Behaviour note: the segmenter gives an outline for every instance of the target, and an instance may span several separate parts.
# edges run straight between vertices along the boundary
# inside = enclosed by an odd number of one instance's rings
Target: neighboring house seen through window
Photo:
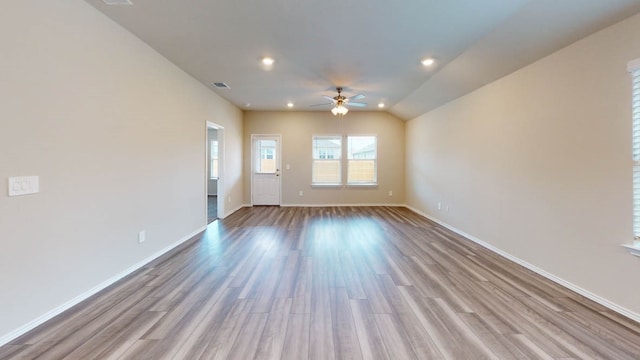
[[[348,148],[348,157],[347,180],[347,185],[375,185],[377,182],[377,140],[375,136],[347,136]]]
[[[312,164],[312,185],[340,185],[344,184],[342,176],[343,164],[341,160],[345,154],[342,152],[346,150],[347,161],[346,168],[347,177],[346,184],[355,186],[362,185],[377,185],[377,140],[376,136],[346,136],[347,144],[347,149],[342,149],[343,137],[338,135],[336,136],[316,136],[312,137],[312,151],[313,155]]]
[[[312,150],[313,154],[312,163],[312,185],[342,185],[341,172],[342,136],[313,136],[312,143]]]

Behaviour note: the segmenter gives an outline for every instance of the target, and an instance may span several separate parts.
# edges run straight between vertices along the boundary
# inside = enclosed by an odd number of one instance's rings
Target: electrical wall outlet
[[[143,230],[138,233],[138,243],[141,244],[145,242],[146,238],[146,232]]]
[[[23,176],[19,177],[12,177],[8,178],[8,196],[14,196],[32,194],[39,192],[39,176]]]
[[[388,196],[393,196],[393,191],[390,190],[388,193]]]
[[[301,189],[299,192],[299,196],[303,196],[303,192]]]

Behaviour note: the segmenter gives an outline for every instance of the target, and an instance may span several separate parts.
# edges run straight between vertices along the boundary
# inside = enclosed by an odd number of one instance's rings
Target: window
[[[257,140],[256,145],[259,150],[259,158],[256,162],[256,173],[275,173],[276,171],[275,152],[276,154],[276,141],[272,140]]]
[[[629,70],[632,76],[632,145],[633,167],[633,223],[634,245],[640,246],[640,59],[629,63]]]
[[[348,148],[347,185],[375,185],[377,182],[377,142],[375,136],[347,136]]]
[[[218,179],[219,175],[218,168],[219,161],[218,156],[218,141],[216,140],[211,140],[210,143],[210,179]]]
[[[312,184],[317,185],[338,185],[342,184],[341,175],[341,168],[342,140],[342,136],[314,136],[312,140],[312,151],[313,155],[312,164]]]

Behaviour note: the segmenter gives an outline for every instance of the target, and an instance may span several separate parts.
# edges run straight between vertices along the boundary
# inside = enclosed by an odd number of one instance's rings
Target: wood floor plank
[[[87,358],[102,358],[115,360],[121,358],[143,335],[145,333],[161,319],[166,313],[162,312],[156,312],[148,311],[140,315],[138,319],[123,331],[117,335],[111,343],[109,347],[105,349],[102,353],[93,353]]]
[[[292,313],[289,316],[282,355],[282,360],[288,360],[309,359],[310,334],[310,313]]]
[[[377,325],[374,314],[369,305],[367,300],[355,300],[350,300],[350,305],[353,316],[359,344],[364,359],[392,359],[385,346],[383,340],[381,333]]]
[[[23,351],[29,348],[31,345],[26,344],[20,345],[16,345],[8,344],[0,348],[0,359],[3,359],[18,358],[19,354]]]
[[[340,254],[340,259],[342,267],[345,284],[350,299],[366,299],[367,297],[363,288],[362,283],[350,252],[347,251]]]
[[[331,316],[334,332],[335,355],[337,359],[363,359],[362,354],[358,340],[357,334],[348,296],[345,288],[330,288],[331,312]]]
[[[35,358],[39,356],[50,357],[56,359],[62,359],[79,346],[87,341],[93,336],[99,333],[102,328],[128,311],[149,294],[153,289],[144,287],[127,297],[101,314],[90,322],[85,324],[81,328],[72,327],[75,331],[67,333],[63,336],[52,336],[52,340],[45,340],[37,343],[30,347],[28,352],[21,354],[24,358]]]
[[[519,344],[519,348],[520,348],[527,359],[540,359],[544,360],[565,359],[569,357],[553,357],[547,353],[537,345],[533,342],[526,336],[521,334],[514,334],[509,336],[515,341],[513,342]]]
[[[284,346],[289,316],[291,314],[292,298],[277,298],[274,302],[268,314],[268,319],[259,340],[255,358],[258,359],[277,359],[281,358]]]
[[[395,321],[402,328],[403,336],[411,346],[416,356],[420,359],[443,359],[443,356],[431,335],[421,323],[417,315],[405,300],[398,287],[397,288],[389,275],[380,275],[378,279],[385,291],[393,310],[392,313],[395,317]]]
[[[335,353],[333,326],[331,314],[331,298],[329,288],[329,281],[326,273],[313,273],[313,287],[311,300],[312,302],[311,311],[310,334],[309,359],[335,359]]]
[[[299,250],[289,250],[286,255],[286,261],[282,276],[279,282],[275,295],[276,298],[292,298],[295,292],[298,275],[301,273],[300,268],[303,261]]]
[[[65,357],[63,359],[85,359],[95,355],[102,356],[103,353],[109,352],[114,345],[121,341],[120,336],[124,333],[130,332],[129,335],[136,336],[130,333],[140,334],[145,329],[147,330],[161,319],[165,314],[164,312],[146,311],[144,310],[157,300],[153,298],[145,298],[113,321],[105,324],[99,332],[95,334]]]
[[[223,357],[222,356],[216,357],[220,359],[253,359],[256,355],[257,349],[268,318],[269,314],[265,313],[250,313],[243,327],[235,337],[235,341],[229,352],[229,354]]]
[[[226,218],[212,222],[207,230],[59,316],[0,348],[0,359],[83,359],[175,359],[466,359],[640,359],[640,325],[518,265],[403,207],[334,207],[284,208],[263,206],[241,209]]]
[[[199,359],[227,359],[232,347],[250,315],[250,309],[255,301],[252,299],[238,299],[227,316],[221,324],[219,329],[215,336],[202,353]]]
[[[381,337],[385,347],[390,355],[392,353],[393,358],[402,359],[418,359],[418,358],[407,339],[407,335],[403,330],[401,325],[397,324],[396,318],[391,314],[374,314],[374,318],[381,333]]]
[[[313,285],[312,279],[313,275],[312,270],[313,265],[311,258],[306,256],[301,259],[300,271],[297,275],[294,293],[293,296],[292,313],[301,314],[309,314],[311,310],[312,284]]]
[[[496,358],[494,354],[487,352],[483,346],[479,346],[476,338],[463,326],[459,326],[457,316],[447,309],[443,304],[432,298],[422,298],[412,289],[404,286],[400,290],[405,299],[416,315],[423,326],[433,338],[437,347],[447,359],[463,359],[467,358],[484,359]]]
[[[218,333],[220,326],[231,311],[237,300],[240,292],[240,288],[227,287],[223,291],[221,295],[209,312],[202,316],[202,320],[197,325],[190,333],[185,331],[185,339],[175,346],[172,353],[174,359],[198,359],[206,349]]]

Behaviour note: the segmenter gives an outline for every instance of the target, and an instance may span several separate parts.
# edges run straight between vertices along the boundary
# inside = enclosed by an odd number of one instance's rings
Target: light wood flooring
[[[28,334],[0,348],[0,359],[353,359],[640,359],[640,325],[620,316],[478,246],[404,208],[381,207],[299,208],[256,207],[242,209],[226,219],[213,222],[207,231],[116,284]]]
[[[213,195],[209,195],[208,197],[207,195],[207,205],[208,225],[212,222],[217,219],[217,196]]]

